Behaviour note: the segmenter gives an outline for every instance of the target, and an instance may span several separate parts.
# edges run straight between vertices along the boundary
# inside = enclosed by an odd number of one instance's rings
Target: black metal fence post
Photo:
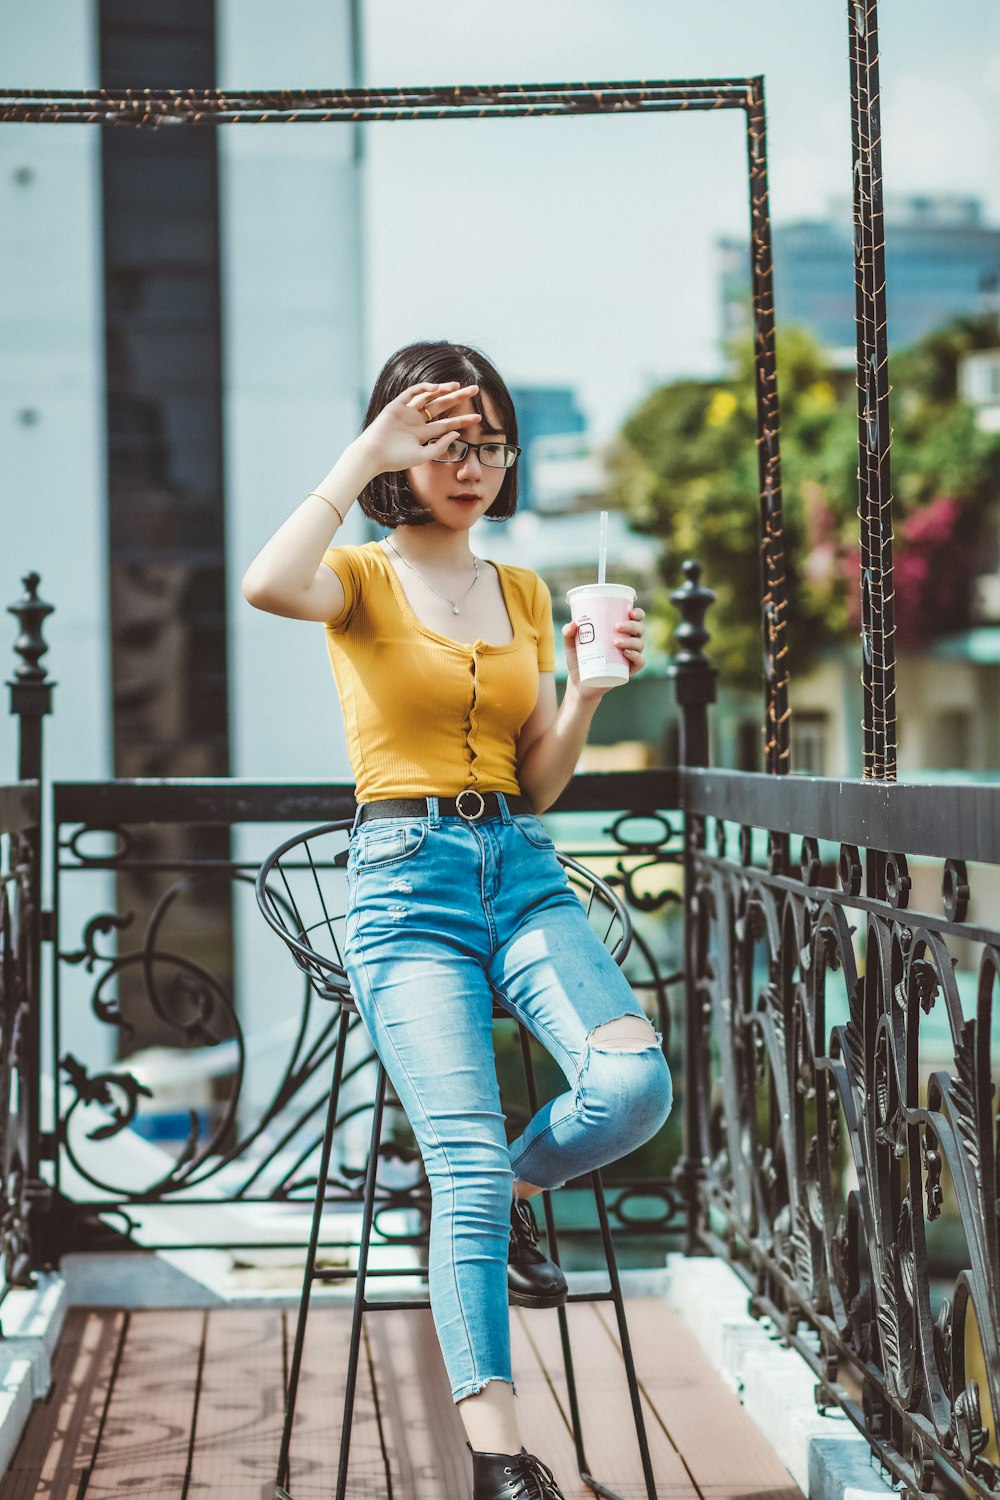
[[[22,579],[25,593],[19,600],[8,606],[8,611],[18,618],[21,630],[13,648],[23,663],[15,669],[14,680],[8,682],[11,692],[11,713],[19,718],[19,743],[18,780],[42,780],[42,717],[51,712],[53,683],[48,680],[46,668],[39,665],[40,659],[48,650],[41,629],[44,619],[55,610],[53,606],[40,599],[37,592],[40,576],[31,572]]]
[[[26,593],[7,608],[18,620],[21,628],[13,649],[21,661],[9,682],[11,711],[19,719],[18,780],[39,783],[39,822],[22,836],[29,871],[24,890],[27,906],[21,925],[22,940],[26,946],[24,970],[27,1011],[21,1080],[26,1096],[22,1106],[25,1112],[24,1153],[25,1192],[29,1207],[29,1251],[33,1270],[39,1266],[39,1217],[46,1215],[51,1203],[51,1187],[41,1179],[41,981],[43,820],[47,801],[42,793],[43,743],[42,717],[51,712],[53,684],[39,660],[49,649],[42,635],[42,623],[55,608],[38,597],[39,574],[30,573],[21,579]]]
[[[693,917],[693,850],[704,847],[705,825],[703,816],[690,814],[684,809],[684,969],[685,973],[683,1154],[675,1178],[687,1208],[687,1253],[693,1254],[703,1250],[698,1237],[702,1214],[700,1189],[704,1176],[703,1121],[706,1117],[706,1102],[700,1096],[705,1075],[703,1051],[708,1039],[695,977],[698,971],[694,958],[695,931]],[[701,584],[701,564],[688,560],[681,566],[686,582],[669,596],[682,618],[675,635],[680,648],[671,667],[675,699],[680,711],[679,764],[682,768],[710,765],[709,705],[716,700],[716,671],[703,649],[710,638],[703,619],[715,596],[714,592]]]
[[[680,648],[669,670],[674,682],[675,700],[680,710],[679,764],[683,767],[707,767],[710,763],[708,705],[716,700],[716,671],[703,649],[710,637],[703,618],[716,596],[713,591],[701,585],[701,565],[695,561],[687,561],[681,566],[686,582],[669,596],[682,618],[674,635]]]

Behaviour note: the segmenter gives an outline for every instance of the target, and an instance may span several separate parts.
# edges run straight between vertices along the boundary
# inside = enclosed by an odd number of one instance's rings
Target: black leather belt
[[[441,797],[437,799],[439,816],[458,816],[471,823],[501,816],[497,794],[467,788],[456,797],[450,798]],[[427,798],[388,799],[361,805],[359,823],[375,818],[427,817],[429,813]],[[533,812],[530,801],[526,796],[503,794],[509,811],[513,814]]]

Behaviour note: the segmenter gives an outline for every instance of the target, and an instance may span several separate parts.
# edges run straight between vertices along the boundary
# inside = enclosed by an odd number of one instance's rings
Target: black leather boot
[[[473,1500],[565,1500],[550,1469],[535,1456],[527,1453],[523,1446],[519,1454],[501,1454],[476,1451],[467,1443],[473,1458],[474,1485]]]
[[[544,1256],[538,1247],[539,1233],[533,1211],[526,1199],[516,1199],[512,1202],[508,1268],[509,1301],[517,1305],[531,1307],[556,1307],[566,1302],[567,1284],[565,1276],[558,1266]]]

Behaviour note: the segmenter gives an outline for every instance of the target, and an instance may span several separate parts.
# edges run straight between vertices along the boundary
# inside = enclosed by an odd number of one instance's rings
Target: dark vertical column
[[[217,153],[215,130],[176,127],[107,129],[103,133],[103,168],[110,562],[111,566],[115,768],[118,775],[227,774],[229,762],[227,737]],[[107,87],[215,86],[214,8],[198,0],[101,0],[101,83]]]
[[[108,542],[110,555],[114,770],[119,777],[218,776],[229,774],[217,136],[212,127],[106,128],[102,138],[108,446]],[[107,88],[215,87],[215,6],[202,0],[100,0],[101,84]],[[184,911],[185,943],[216,977],[228,983],[231,971],[229,891],[224,882],[202,892]],[[159,828],[141,834],[143,858],[227,858],[230,847],[227,830],[188,831]],[[129,969],[122,974],[120,997],[135,1003],[129,1047],[180,1039],[141,998],[141,976]],[[162,888],[149,876],[142,883],[122,873],[118,905],[137,914],[121,945],[139,940],[142,922]]]
[[[760,572],[765,691],[764,732],[764,769],[772,773],[786,773],[790,768],[790,721],[788,701],[787,592],[785,573],[773,282],[767,170],[766,119],[762,78],[753,79],[747,102],[747,137],[751,227],[751,270],[760,514]]]

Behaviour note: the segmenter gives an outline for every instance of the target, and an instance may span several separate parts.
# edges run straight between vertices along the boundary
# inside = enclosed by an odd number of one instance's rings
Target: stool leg
[[[617,1265],[617,1260],[609,1225],[601,1175],[596,1169],[591,1175],[614,1304],[627,1380],[642,1464],[648,1500],[657,1500],[657,1496],[647,1436]]]
[[[375,1192],[387,1076],[380,1060],[377,1065],[377,1075],[370,1149],[365,1185],[363,1213],[350,1344],[349,1349],[336,1493],[336,1500],[345,1500],[347,1485],[350,1443],[363,1314],[365,1306],[365,1283],[374,1209]]]
[[[347,1009],[343,1008],[340,1015],[333,1074],[317,1181],[317,1187],[300,1300],[292,1362],[290,1367],[283,1426],[274,1493],[280,1500],[291,1500],[287,1490],[288,1478],[288,1458],[312,1282],[315,1275],[315,1266],[343,1069],[348,1031],[351,1017]]]
[[[617,1261],[609,1226],[600,1173],[596,1171],[591,1174],[603,1245],[617,1321],[648,1500],[657,1500],[648,1443],[617,1266]],[[566,1307],[557,1308],[572,1433],[580,1478],[597,1494],[608,1500],[622,1500],[617,1492],[604,1485],[592,1475],[585,1453]],[[519,1036],[530,1108],[533,1114],[537,1112],[538,1105],[528,1032],[518,1021]],[[550,1192],[546,1190],[542,1193],[548,1253],[558,1265],[558,1247]],[[588,1300],[585,1296],[572,1300]]]
[[[580,1476],[591,1487],[601,1489],[591,1477],[583,1446],[582,1425],[580,1417],[566,1307],[560,1306],[557,1312],[570,1413],[571,1428]],[[518,1021],[518,1033],[531,1115],[538,1111],[538,1099],[528,1030]],[[546,1230],[547,1252],[555,1263],[559,1264],[558,1244],[550,1191],[545,1189],[541,1195]]]

